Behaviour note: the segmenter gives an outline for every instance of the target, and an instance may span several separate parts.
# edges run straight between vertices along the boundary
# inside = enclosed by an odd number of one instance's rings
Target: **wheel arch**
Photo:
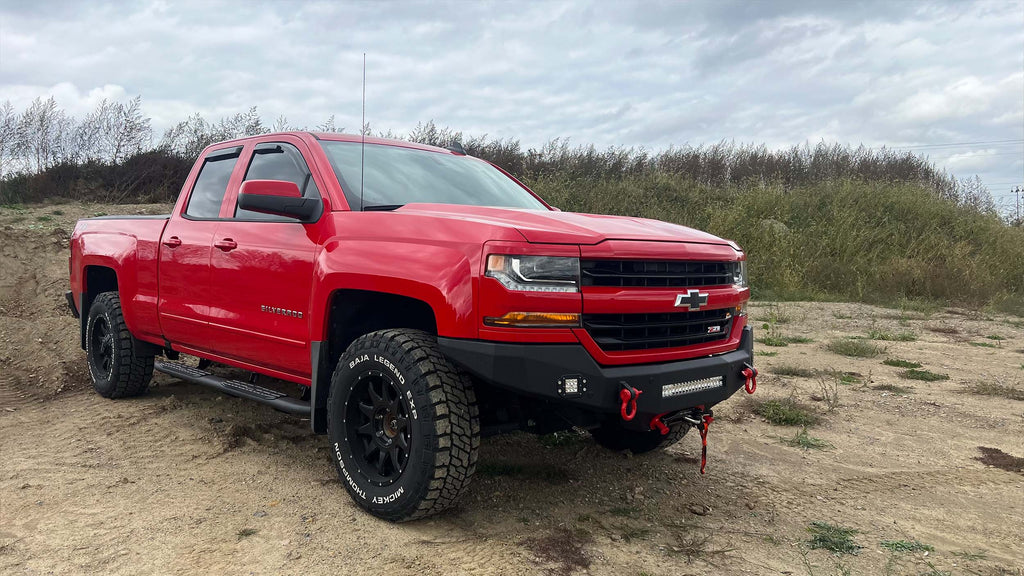
[[[84,281],[80,298],[80,343],[82,350],[86,349],[86,333],[90,308],[96,297],[101,293],[110,291],[119,292],[118,278],[116,270],[112,266],[105,264],[91,264],[84,267],[82,277]]]
[[[332,372],[338,360],[351,343],[360,336],[379,330],[398,328],[418,329],[433,335],[438,335],[438,320],[434,309],[428,302],[415,297],[393,292],[345,288],[332,290],[325,313],[325,328],[322,340],[311,342],[311,427],[316,434],[325,434],[327,430],[327,419],[326,408]]]

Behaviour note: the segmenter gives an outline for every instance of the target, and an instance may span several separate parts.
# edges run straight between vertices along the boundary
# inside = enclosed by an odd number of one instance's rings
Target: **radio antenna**
[[[366,126],[365,121],[365,104],[366,100],[365,96],[366,78],[366,54],[364,51],[363,56],[362,93],[362,110],[361,131],[360,170],[360,211],[363,211],[364,206],[363,201],[364,175],[365,139]]]

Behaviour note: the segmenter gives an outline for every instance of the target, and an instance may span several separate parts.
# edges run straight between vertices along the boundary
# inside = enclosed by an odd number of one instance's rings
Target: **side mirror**
[[[278,215],[297,219],[304,222],[315,221],[319,215],[323,205],[321,198],[304,198],[295,182],[272,180],[250,180],[243,183],[240,189],[237,202],[239,208],[262,213]]]

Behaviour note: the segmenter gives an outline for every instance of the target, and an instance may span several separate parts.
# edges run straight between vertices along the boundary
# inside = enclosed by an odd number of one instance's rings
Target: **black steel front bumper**
[[[602,366],[579,344],[520,344],[444,338],[437,338],[441,349],[449,358],[473,375],[491,384],[532,396],[571,404],[579,408],[600,412],[619,412],[621,404],[619,393],[624,383],[643,392],[637,400],[637,414],[654,415],[702,406],[708,408],[728,398],[745,384],[745,377],[741,374],[746,364],[753,365],[753,335],[750,327],[744,327],[738,350],[713,356],[664,363],[620,366]],[[664,385],[684,384],[722,377],[722,384],[711,388],[667,397],[662,394]],[[574,379],[576,393],[567,393],[566,388],[572,391]]]

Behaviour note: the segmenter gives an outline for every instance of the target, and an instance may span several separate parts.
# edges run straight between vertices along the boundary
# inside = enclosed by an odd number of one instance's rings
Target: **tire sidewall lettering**
[[[422,395],[415,385],[415,379],[407,376],[396,360],[380,351],[371,349],[357,353],[353,358],[345,359],[335,385],[341,386],[342,396],[336,403],[341,415],[336,422],[342,430],[332,430],[330,440],[342,482],[347,485],[348,491],[367,505],[380,509],[399,507],[410,498],[419,498],[415,487],[427,485],[429,479],[421,478],[433,463],[424,462],[423,443],[433,443],[433,432],[419,416],[416,399]],[[368,370],[380,371],[393,379],[408,410],[411,448],[403,475],[392,483],[384,486],[377,486],[360,471],[345,437],[347,433],[343,417],[347,414],[351,391],[359,377]]]

